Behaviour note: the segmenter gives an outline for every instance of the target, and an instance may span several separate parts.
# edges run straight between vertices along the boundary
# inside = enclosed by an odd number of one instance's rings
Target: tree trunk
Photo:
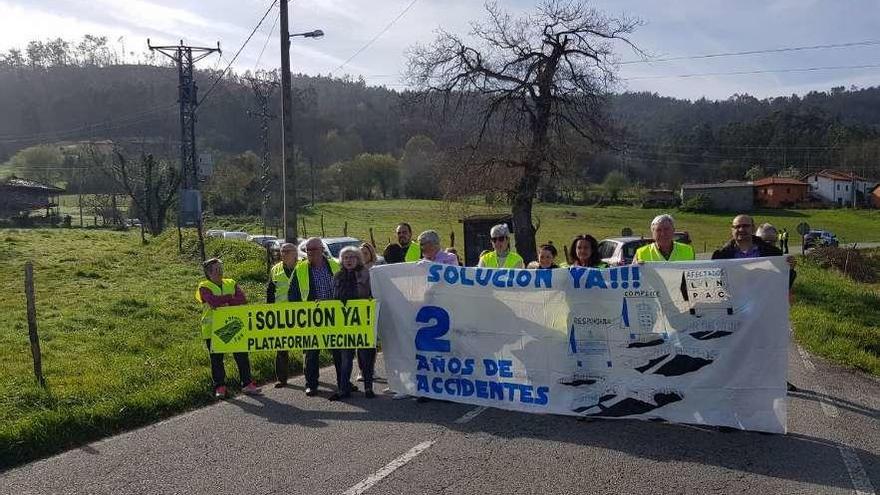
[[[535,236],[535,229],[532,223],[532,208],[540,177],[540,169],[537,163],[532,163],[525,171],[519,182],[513,198],[512,207],[513,224],[515,237],[516,251],[524,260],[525,264],[537,260],[537,254]]]

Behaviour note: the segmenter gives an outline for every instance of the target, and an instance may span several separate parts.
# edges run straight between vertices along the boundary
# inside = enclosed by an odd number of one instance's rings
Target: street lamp
[[[306,32],[289,34],[287,0],[281,0],[280,5],[280,37],[281,45],[282,124],[282,137],[283,141],[281,178],[283,235],[286,241],[295,243],[297,239],[296,231],[297,215],[295,168],[290,162],[293,155],[291,93],[290,53],[290,39],[297,36],[305,38],[320,38],[324,36],[324,32],[319,29]],[[293,194],[293,207],[288,215],[286,187],[288,167],[291,171],[291,181],[294,185]]]
[[[324,36],[324,32],[320,29],[307,32],[290,34],[289,37],[294,37],[299,36],[307,38],[320,38]]]

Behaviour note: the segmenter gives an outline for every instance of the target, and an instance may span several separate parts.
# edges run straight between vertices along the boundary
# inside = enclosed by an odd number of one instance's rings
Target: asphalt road
[[[266,389],[265,396],[235,398],[0,474],[0,493],[7,494],[286,494],[544,494],[769,493],[873,494],[880,483],[880,380],[838,368],[802,353],[794,344],[790,351],[790,380],[803,390],[790,394],[788,435],[767,435],[745,432],[724,433],[708,428],[627,420],[580,422],[570,417],[531,415],[437,401],[392,400],[385,394],[369,401],[359,394],[345,404],[303,394],[301,377],[288,389]],[[322,385],[330,382],[333,368],[322,370]]]

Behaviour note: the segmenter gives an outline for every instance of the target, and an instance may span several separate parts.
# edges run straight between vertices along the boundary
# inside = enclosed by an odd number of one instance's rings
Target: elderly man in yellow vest
[[[635,256],[636,263],[655,262],[678,261],[690,261],[695,260],[695,254],[693,248],[687,244],[676,242],[674,238],[675,227],[674,226],[674,220],[669,214],[663,214],[655,217],[651,223],[651,228],[653,243],[645,245],[637,250]]]
[[[289,301],[315,301],[332,299],[333,293],[333,276],[340,270],[340,266],[335,260],[324,256],[324,249],[322,241],[315,236],[306,240],[305,249],[307,258],[296,265],[289,293]],[[306,384],[305,395],[310,396],[316,395],[318,390],[319,366],[319,350],[304,350],[304,371]]]
[[[478,267],[496,268],[524,268],[524,261],[522,257],[510,249],[509,229],[506,224],[500,224],[493,226],[490,230],[490,236],[494,250],[481,256],[478,262]]]
[[[294,277],[297,263],[297,248],[295,244],[285,242],[280,248],[281,261],[272,267],[270,273],[271,279],[267,286],[266,302],[270,304],[299,300],[291,298],[291,289],[294,285],[292,281]],[[275,361],[275,369],[277,381],[275,388],[281,388],[286,386],[289,375],[289,351],[277,351]]]

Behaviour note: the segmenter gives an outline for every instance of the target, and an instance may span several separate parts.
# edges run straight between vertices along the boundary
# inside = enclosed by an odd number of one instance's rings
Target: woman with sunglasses
[[[570,266],[601,268],[607,268],[607,264],[601,261],[600,255],[598,249],[598,242],[592,235],[586,234],[581,234],[573,238],[566,254]]]
[[[494,226],[490,230],[490,235],[493,247],[493,250],[481,256],[478,262],[478,267],[497,268],[524,268],[524,261],[522,257],[509,249],[509,227],[505,224],[499,224]]]

